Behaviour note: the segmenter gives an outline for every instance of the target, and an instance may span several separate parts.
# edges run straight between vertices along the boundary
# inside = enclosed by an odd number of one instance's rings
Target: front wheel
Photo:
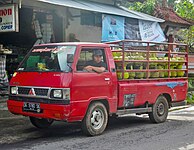
[[[89,107],[87,112],[82,122],[82,129],[84,133],[88,135],[93,136],[97,135],[102,134],[105,129],[107,125],[108,119],[108,115],[106,107],[101,103],[99,102],[94,102],[96,103],[92,103]]]
[[[32,124],[36,127],[41,129],[48,128],[53,122],[53,120],[52,119],[48,119],[40,118],[30,117],[30,120]]]
[[[168,108],[169,108],[167,99],[163,96],[159,96],[156,101],[157,102],[153,105],[152,110],[152,111],[153,112],[149,113],[149,117],[152,122],[155,123],[161,123],[166,121],[168,114]]]

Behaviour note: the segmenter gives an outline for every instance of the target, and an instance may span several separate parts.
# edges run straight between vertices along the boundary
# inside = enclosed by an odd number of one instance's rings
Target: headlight
[[[53,98],[59,99],[70,100],[70,89],[68,88],[64,88],[66,89],[53,89],[52,88],[50,97]]]
[[[62,95],[62,90],[53,90],[53,97],[58,98],[62,98],[63,94]]]
[[[18,88],[14,86],[12,87],[10,87],[10,93],[13,94],[17,94]]]

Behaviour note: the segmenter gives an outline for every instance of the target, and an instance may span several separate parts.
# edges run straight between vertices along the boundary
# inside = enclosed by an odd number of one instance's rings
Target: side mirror
[[[73,63],[74,59],[73,61],[74,55],[72,54],[67,54],[67,63]]]

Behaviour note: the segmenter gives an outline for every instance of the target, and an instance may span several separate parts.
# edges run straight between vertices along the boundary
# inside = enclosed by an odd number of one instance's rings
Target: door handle
[[[105,81],[110,81],[110,78],[105,78]]]

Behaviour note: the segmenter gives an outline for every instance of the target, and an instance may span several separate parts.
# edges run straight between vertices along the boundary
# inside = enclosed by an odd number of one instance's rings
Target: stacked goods
[[[128,79],[129,77],[129,73],[128,72],[124,72],[124,79]],[[124,71],[126,71],[126,67],[124,67]]]
[[[129,74],[130,73],[126,72],[126,67],[124,67],[124,79],[128,79],[129,78]],[[117,75],[118,79],[122,79],[122,72],[117,72]]]
[[[133,70],[133,63],[128,63],[126,67],[126,69],[131,70]],[[135,72],[129,72],[129,77],[130,79],[134,79],[136,75]]]
[[[138,61],[134,63],[134,68],[133,66],[134,69],[143,70],[144,66],[143,68],[144,63],[139,61],[138,63]],[[145,58],[143,53],[140,53],[136,52],[134,58],[134,60],[144,60]],[[144,78],[145,74],[144,72],[135,72],[135,78],[140,79]]]
[[[159,71],[159,76],[160,78],[164,78],[165,76],[165,72],[163,71]],[[158,69],[163,70],[164,69],[164,65],[160,64],[158,64]]]
[[[176,58],[170,58],[171,63],[170,64],[170,69],[174,70],[174,68],[175,70],[177,65]],[[171,71],[171,77],[176,77],[177,76],[177,72],[175,71]]]
[[[168,69],[168,62],[167,62],[165,63],[164,64],[164,69]],[[164,77],[168,77],[168,72],[169,71],[165,71],[164,73]],[[163,59],[164,61],[168,61],[168,57],[164,57]],[[169,72],[170,75],[172,73],[170,72]]]
[[[151,78],[158,78],[159,76],[159,72],[151,72],[150,75]]]
[[[158,63],[156,62],[150,62],[149,67],[151,69],[158,69]],[[150,55],[150,59],[149,57],[150,61],[156,61],[159,59],[157,58],[155,53],[151,53]],[[159,76],[159,72],[151,72],[150,75],[151,78],[158,78]]]
[[[136,71],[135,76],[137,79],[141,79],[145,77],[145,73],[143,72],[137,72]],[[143,66],[139,66],[141,67],[138,69],[143,70]]]
[[[121,61],[122,59],[122,53],[120,52],[113,52],[113,56],[114,60],[120,60]],[[115,63],[120,64],[121,64],[121,62],[117,62]]]
[[[166,65],[168,64],[163,62],[158,62],[157,67],[157,69],[161,70],[159,71],[159,76],[160,78],[164,78],[165,76],[165,71],[161,71],[162,70],[164,70]],[[164,61],[164,57],[159,57],[158,60],[160,61]]]
[[[121,52],[113,52],[114,61],[115,60],[117,60],[122,61],[123,57]],[[124,65],[124,79],[128,79],[129,77],[129,72],[126,72],[127,61]],[[122,69],[122,62],[115,62],[117,70],[118,69]],[[122,72],[117,72],[117,75],[118,79],[122,79]],[[126,52],[125,57],[125,58],[123,59],[128,60],[128,57]],[[130,79],[132,76],[131,74]]]
[[[165,57],[161,57],[161,55],[158,57],[157,58],[156,53],[152,52],[151,54],[150,52],[149,63],[149,69],[153,71],[148,72],[148,77],[153,78],[163,78],[168,77],[168,73],[170,77],[183,77],[185,73],[185,71],[177,71],[182,69],[185,62],[183,57],[177,57],[171,58]],[[114,60],[118,60],[115,62],[117,69],[122,69],[123,67],[124,71],[124,79],[142,79],[147,77],[145,72],[142,71],[132,72],[129,70],[141,70],[146,69],[146,63],[141,60],[147,60],[146,57],[146,53],[141,52],[137,52],[133,51],[135,52],[125,52],[123,55],[122,52],[113,52],[113,54]],[[118,79],[122,79],[122,72],[120,71],[121,72],[117,72]],[[168,66],[168,59],[170,59],[170,71],[163,71],[164,69],[167,70],[169,69]],[[124,63],[124,69],[122,63],[123,57],[124,54],[125,65]],[[132,62],[129,61],[131,60]]]
[[[134,70],[134,63],[128,63],[126,67],[128,70]],[[135,76],[135,72],[129,72],[129,77],[130,79],[134,79],[136,75]],[[128,53],[128,60],[135,60],[135,57],[131,54],[133,53]]]
[[[117,72],[117,77],[118,79],[122,79],[122,72]]]
[[[183,67],[184,61],[183,63],[184,59],[183,57],[177,57],[178,62],[178,66],[177,64],[176,69],[182,69]],[[178,77],[183,77],[185,73],[184,71],[178,71],[177,74]],[[181,63],[181,61],[182,61],[182,62]]]

